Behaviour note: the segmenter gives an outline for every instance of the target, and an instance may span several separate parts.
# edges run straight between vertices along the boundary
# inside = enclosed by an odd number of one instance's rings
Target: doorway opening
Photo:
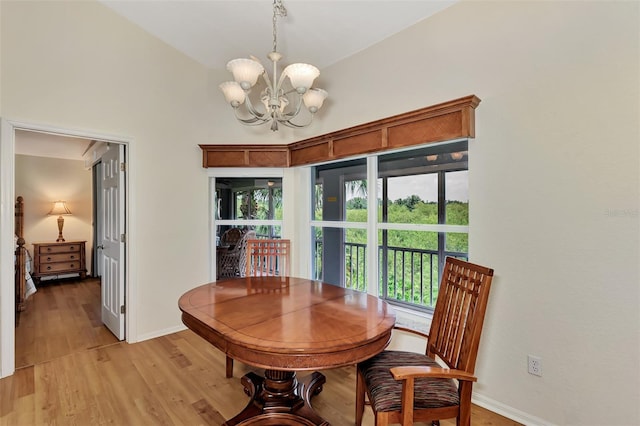
[[[0,191],[3,206],[0,227],[3,237],[0,243],[0,261],[3,267],[0,273],[0,300],[2,300],[2,311],[0,315],[0,358],[1,362],[0,377],[11,375],[15,369],[16,361],[15,355],[16,333],[15,324],[16,316],[15,307],[12,303],[15,299],[15,284],[12,273],[5,266],[12,267],[14,241],[9,242],[8,234],[13,233],[13,202],[7,203],[20,194],[16,194],[16,135],[23,132],[31,132],[59,137],[74,138],[89,140],[99,149],[85,150],[85,165],[101,183],[92,183],[93,188],[101,188],[102,193],[96,192],[94,199],[101,199],[92,206],[95,210],[94,219],[88,220],[90,226],[97,230],[91,235],[92,261],[87,257],[93,276],[100,274],[100,301],[103,314],[96,319],[106,324],[113,321],[104,320],[106,314],[116,314],[116,328],[109,327],[118,340],[135,341],[129,332],[131,325],[129,320],[131,300],[125,297],[132,292],[128,280],[130,269],[128,262],[127,243],[127,225],[129,216],[128,199],[130,181],[126,175],[124,164],[129,158],[129,141],[125,139],[49,127],[14,123],[2,119],[0,160],[2,185]],[[109,280],[107,287],[103,284],[105,277]],[[102,155],[112,156],[105,160]],[[125,309],[125,298],[129,306]],[[107,241],[101,237],[107,235]],[[109,284],[117,286],[115,290]],[[111,289],[105,292],[105,287]],[[107,244],[112,246],[106,249]],[[101,251],[107,252],[104,256]]]

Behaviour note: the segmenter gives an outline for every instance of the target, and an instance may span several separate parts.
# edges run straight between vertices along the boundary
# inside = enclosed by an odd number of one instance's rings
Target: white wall
[[[636,2],[461,2],[407,30],[322,72],[333,101],[324,119],[316,124],[323,133],[472,94],[482,98],[476,114],[477,138],[470,143],[470,260],[495,268],[496,273],[477,369],[476,400],[524,422],[583,425],[640,425],[640,322],[639,231],[640,4]],[[543,378],[527,374],[527,353],[543,357]]]
[[[583,425],[619,425],[640,424],[640,337],[638,252],[639,172],[639,4],[635,2],[462,2],[324,72],[333,101],[331,113],[323,123],[327,131],[410,110],[474,93],[482,99],[476,114],[477,138],[470,143],[470,260],[493,267],[496,272],[477,372],[479,381],[474,390],[488,402],[501,404],[530,422]],[[528,375],[526,368],[527,353],[543,357],[543,378]]]
[[[198,144],[209,142],[211,109],[208,104],[210,95],[209,74],[204,68],[131,24],[97,2],[2,2],[1,43],[2,89],[0,101],[4,117],[18,122],[31,123],[94,133],[118,135],[131,140],[131,151],[136,152],[128,169],[137,176],[130,207],[136,212],[128,226],[135,229],[137,244],[129,245],[138,273],[129,284],[137,289],[137,329],[131,333],[142,339],[181,326],[177,300],[186,290],[208,281],[208,268],[207,205],[207,181]]]
[[[59,159],[24,155],[16,155],[15,164],[15,190],[16,196],[23,196],[25,205],[24,214],[24,235],[27,249],[33,254],[32,244],[36,242],[54,242],[58,236],[57,216],[47,216],[52,206],[52,201],[64,200],[72,215],[63,216],[64,220],[63,235],[66,241],[86,241],[86,262],[89,274],[91,271],[91,257],[93,241],[92,214],[92,177],[91,170],[84,169],[84,161]]]
[[[640,329],[638,251],[639,171],[639,4],[635,2],[462,2],[423,22],[324,71],[320,83],[332,95],[317,124],[294,136],[301,139],[472,94],[483,99],[476,113],[477,138],[470,143],[470,257],[497,270],[478,366],[477,396],[531,423],[640,425]],[[208,278],[207,183],[197,143],[251,143],[289,141],[287,131],[273,136],[237,125],[214,87],[228,75],[206,71],[93,2],[2,2],[1,112],[10,119],[131,136],[137,149],[136,213],[132,225],[138,228],[139,246],[134,256],[139,265],[139,334],[149,335],[178,326],[177,296]],[[540,378],[526,374],[526,354],[542,356],[544,376]]]

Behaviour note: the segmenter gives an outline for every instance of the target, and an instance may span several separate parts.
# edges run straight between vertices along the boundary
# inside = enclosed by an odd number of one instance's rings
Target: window
[[[435,305],[440,272],[446,256],[468,258],[468,165],[467,141],[459,141],[404,151],[371,156],[364,159],[314,167],[315,209],[312,223],[314,235],[315,278],[334,284],[365,291],[376,285],[379,296],[391,302],[429,310]],[[368,254],[371,249],[375,253],[377,277],[375,283],[370,283]],[[376,196],[376,212],[369,212],[369,199]]]
[[[228,228],[237,227],[245,230],[250,229],[255,230],[258,238],[280,238],[282,225],[282,178],[246,178],[215,178],[215,207],[214,211],[216,227],[216,242],[219,238]]]
[[[314,260],[314,278],[330,283],[366,291],[367,285],[363,267],[365,261],[367,214],[366,200],[367,196],[367,159],[360,159],[328,165],[314,167],[313,185],[314,191],[314,210],[313,215],[315,224],[312,229]]]
[[[378,156],[378,160],[379,202],[381,206],[378,216],[379,242],[379,296],[398,303],[432,309],[436,301],[440,273],[447,255],[466,259],[468,255],[468,182],[467,141]],[[461,225],[458,228],[445,225]]]

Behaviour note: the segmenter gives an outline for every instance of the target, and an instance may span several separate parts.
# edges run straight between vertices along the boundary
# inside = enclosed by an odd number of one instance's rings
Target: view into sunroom
[[[372,247],[376,252],[378,296],[389,302],[425,310],[431,310],[436,302],[440,272],[446,256],[468,259],[468,225],[469,221],[467,140],[313,167],[313,188],[314,200],[312,226],[314,257],[314,278],[361,291],[371,291],[368,282],[369,259],[368,252]],[[369,212],[369,197],[376,197],[375,213]],[[367,178],[373,168],[376,178],[371,184]]]
[[[257,239],[281,239],[282,225],[282,178],[256,178],[252,177],[232,178],[215,178],[215,193],[213,213],[215,226],[216,252],[215,272],[216,279],[243,276],[247,262],[247,245],[250,240]]]
[[[216,178],[215,185],[215,198],[216,206],[214,214],[217,226],[216,234],[219,238],[229,229],[235,227],[245,231],[249,229],[254,230],[259,238],[279,238],[281,234],[282,208],[282,178],[250,178]]]

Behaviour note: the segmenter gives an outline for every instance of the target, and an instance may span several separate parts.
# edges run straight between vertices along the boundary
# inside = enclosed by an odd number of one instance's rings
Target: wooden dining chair
[[[289,276],[290,264],[290,240],[284,239],[254,239],[247,242],[247,253],[246,276]]]
[[[244,276],[289,276],[290,266],[290,240],[286,239],[248,239],[246,247]],[[226,377],[230,379],[233,375],[233,359],[227,355],[226,360]]]
[[[393,423],[412,426],[414,422],[436,422],[442,419],[457,418],[457,425],[470,425],[472,383],[478,380],[474,375],[477,354],[493,273],[492,269],[449,257],[445,263],[429,334],[401,328],[401,330],[415,333],[427,339],[426,354],[392,350],[384,351],[372,358],[358,364],[356,390],[356,425],[361,425],[365,403],[365,393],[374,412],[376,426],[383,426]]]

